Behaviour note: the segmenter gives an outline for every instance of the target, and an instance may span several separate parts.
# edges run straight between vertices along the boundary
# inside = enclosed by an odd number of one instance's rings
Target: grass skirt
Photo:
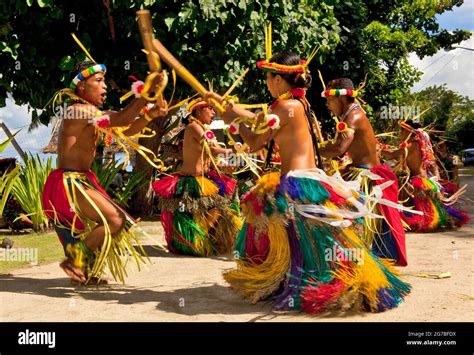
[[[364,218],[364,230],[363,239],[366,243],[378,257],[392,259],[396,261],[396,265],[401,266],[407,266],[407,257],[405,241],[405,233],[400,211],[394,207],[378,204],[374,202],[368,202],[369,210],[375,213],[383,216],[383,218],[372,218],[368,216]],[[397,176],[385,165],[380,165],[371,169],[354,166],[349,166],[343,171],[342,176],[348,180],[360,180],[361,190],[367,195],[373,193],[374,187],[392,182],[393,183],[382,190],[383,198],[393,203],[398,205],[398,183]],[[374,174],[365,174],[369,171]]]
[[[442,229],[449,229],[458,228],[469,222],[469,217],[466,212],[459,209],[454,206],[443,202],[440,197],[453,195],[457,193],[458,189],[455,185],[445,180],[436,181],[431,178],[411,177],[407,185],[406,189],[411,191],[405,205],[418,211],[422,211],[424,215],[420,216],[407,212],[402,215],[403,219],[408,225],[410,229],[415,232],[430,232]]]
[[[236,198],[236,181],[221,172],[220,176],[216,171],[211,171],[204,176],[189,176],[177,174],[170,176],[166,176],[154,182],[152,186],[159,197],[159,205],[161,212],[161,220],[165,233],[166,242],[170,251],[174,253],[197,256],[207,256],[231,253],[235,238],[241,226],[238,208],[238,198]]]
[[[146,254],[139,240],[132,227],[136,225],[135,221],[119,206],[114,202],[100,186],[96,177],[91,171],[74,171],[63,169],[58,169],[51,172],[44,186],[42,198],[43,208],[47,216],[54,224],[57,233],[67,256],[74,260],[75,265],[84,269],[87,277],[86,285],[91,278],[102,279],[107,268],[115,279],[123,283],[127,275],[127,265],[131,260],[139,270],[145,262]],[[105,237],[102,246],[95,251],[91,251],[85,247],[83,241],[99,223],[89,219],[82,213],[78,205],[77,196],[85,196],[89,201],[101,218],[101,223],[105,228]],[[86,192],[89,188],[100,193],[106,198],[125,215],[126,221],[120,232],[113,236],[106,220],[100,209],[88,196]]]
[[[332,309],[347,310],[351,309],[377,312],[396,307],[410,290],[410,286],[399,279],[387,260],[380,260],[368,249],[358,235],[365,212],[360,206],[360,194],[348,188],[349,183],[326,176],[321,172],[293,171],[288,174],[270,173],[261,177],[256,186],[245,195],[242,205],[245,221],[236,240],[234,254],[238,268],[225,272],[224,277],[232,288],[255,303],[260,300],[270,299],[274,301],[273,309],[277,311],[300,310],[313,314]]]

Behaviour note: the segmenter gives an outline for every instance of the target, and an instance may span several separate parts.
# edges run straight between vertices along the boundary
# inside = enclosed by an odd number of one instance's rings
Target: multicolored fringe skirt
[[[415,215],[409,212],[404,212],[402,216],[403,220],[407,223],[411,231],[418,232],[430,232],[445,228],[458,228],[469,222],[469,216],[465,212],[453,207],[458,197],[458,188],[453,184],[445,180],[436,180],[432,178],[415,177],[411,177],[406,187],[408,198],[405,205],[417,211],[423,212],[423,216]],[[446,201],[440,200],[446,196]],[[455,196],[455,199],[450,198]]]
[[[294,171],[282,176],[278,173],[270,173],[261,177],[256,186],[245,195],[242,204],[245,221],[235,243],[234,254],[238,268],[224,273],[224,278],[235,290],[255,303],[260,300],[270,299],[274,301],[273,311],[302,310],[312,315],[333,309],[346,310],[363,310],[377,312],[396,307],[410,291],[410,286],[398,278],[389,261],[377,258],[366,246],[357,233],[355,225],[361,226],[364,216],[369,213],[361,200],[361,193],[352,189],[349,182],[325,175],[322,171],[316,169],[307,171]]]
[[[374,213],[381,214],[384,218],[379,218],[364,217],[364,230],[363,239],[372,250],[374,254],[381,258],[386,258],[395,260],[398,266],[407,266],[407,257],[405,241],[405,233],[401,218],[401,212],[396,208],[392,206],[368,202],[369,208]],[[350,165],[343,170],[342,175],[345,180],[355,180],[360,179],[361,190],[367,195],[373,193],[375,186],[383,186],[383,184],[387,184],[382,191],[382,196],[386,201],[391,201],[393,205],[398,205],[398,181],[397,177],[387,165],[380,165],[370,169],[367,167],[358,165],[356,166]],[[374,174],[367,174],[368,171]]]
[[[116,281],[124,282],[127,272],[126,266],[132,259],[139,271],[145,262],[146,254],[132,228],[137,223],[126,212],[111,199],[99,184],[96,175],[90,171],[74,171],[67,169],[58,169],[51,172],[44,186],[42,198],[43,208],[48,218],[53,222],[60,241],[67,257],[71,258],[75,266],[84,269],[87,278],[86,285],[93,277],[99,280],[104,277],[107,268]],[[87,194],[88,189],[99,193],[124,214],[126,219],[125,226],[117,233],[112,235],[107,221],[101,210]],[[101,247],[94,251],[90,250],[85,246],[84,241],[92,230],[102,224],[105,228],[105,238]],[[100,223],[90,219],[81,212],[78,203],[78,196],[85,197],[100,217]]]
[[[161,222],[164,228],[166,241],[169,249],[172,253],[199,256],[206,256],[226,254],[231,253],[235,238],[242,224],[239,215],[236,181],[223,173],[219,174],[215,171],[211,171],[202,176],[190,176],[178,174],[161,178],[152,184],[154,190],[160,198],[159,205],[161,212]]]

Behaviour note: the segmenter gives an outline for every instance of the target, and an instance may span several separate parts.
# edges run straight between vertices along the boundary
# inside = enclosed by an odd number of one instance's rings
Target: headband
[[[96,64],[92,66],[91,66],[77,74],[72,81],[70,85],[71,90],[75,90],[79,82],[84,80],[93,75],[99,73],[103,73],[105,76],[106,70],[106,69],[105,65],[101,64]]]
[[[306,60],[301,59],[299,64],[293,65],[286,65],[277,63],[269,62],[272,57],[272,28],[271,23],[267,23],[269,24],[264,28],[265,34],[265,43],[266,59],[259,60],[256,64],[258,69],[266,70],[274,73],[281,74],[285,74],[300,73],[304,77],[305,74],[310,73],[308,66],[311,61],[318,52],[319,48],[315,49]]]
[[[321,92],[321,97],[327,98],[329,96],[336,96],[336,97],[340,96],[344,96],[357,97],[358,95],[358,90],[352,89],[328,89],[330,90],[325,90]]]

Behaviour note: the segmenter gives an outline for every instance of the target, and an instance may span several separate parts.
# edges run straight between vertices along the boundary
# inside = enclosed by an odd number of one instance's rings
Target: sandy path
[[[15,270],[8,275],[0,275],[0,321],[7,321],[243,321],[293,321],[297,322],[318,321],[346,321],[350,322],[371,321],[474,321],[474,256],[474,223],[458,231],[433,234],[408,234],[407,239],[409,266],[400,270],[413,287],[412,292],[399,308],[379,314],[332,314],[321,317],[309,317],[302,314],[278,315],[271,313],[269,304],[261,303],[253,305],[241,299],[228,288],[221,275],[222,270],[233,267],[233,262],[225,258],[196,258],[170,255],[150,248],[151,264],[148,270],[132,274],[128,279],[126,286],[115,284],[101,287],[75,288],[71,287],[56,263]],[[145,228],[148,233],[159,239],[163,233],[159,223],[149,224]],[[439,279],[418,277],[413,274],[439,274],[450,272],[451,277]],[[474,200],[474,176],[463,176],[464,181],[470,185],[469,197]],[[471,202],[467,207],[474,217],[474,207]]]

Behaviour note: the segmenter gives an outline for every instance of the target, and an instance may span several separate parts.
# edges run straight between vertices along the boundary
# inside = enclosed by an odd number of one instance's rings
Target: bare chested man
[[[100,129],[118,127],[125,127],[123,133],[127,135],[133,135],[139,132],[153,119],[167,114],[166,102],[163,107],[155,106],[137,118],[147,102],[144,98],[137,98],[121,111],[103,111],[99,109],[105,102],[107,91],[105,80],[105,66],[91,62],[82,62],[74,70],[76,75],[73,81],[74,93],[69,93],[73,103],[67,109],[64,115],[58,141],[58,169],[51,172],[45,185],[43,195],[43,207],[49,218],[53,221],[68,258],[60,265],[73,281],[80,283],[93,282],[100,277],[101,268],[94,266],[94,252],[101,249],[107,236],[126,238],[126,229],[127,215],[105,192],[98,184],[97,179],[90,169],[95,156],[96,146],[101,135]],[[164,80],[160,74],[152,81],[152,91]]]
[[[161,220],[169,250],[174,253],[198,256],[208,256],[230,253],[236,236],[241,224],[238,214],[235,198],[236,181],[222,172],[218,170],[218,157],[231,155],[233,150],[220,147],[213,133],[208,127],[216,114],[213,108],[205,101],[198,99],[191,102],[186,109],[190,112],[184,134],[183,151],[183,163],[179,172],[172,176],[167,176],[157,181],[152,185],[155,191],[160,197]]]
[[[379,185],[391,180],[393,184],[383,190],[384,198],[398,204],[398,182],[396,176],[387,165],[381,165],[377,151],[377,140],[370,122],[365,113],[355,98],[358,94],[351,80],[347,78],[339,78],[328,83],[327,88],[321,95],[327,99],[326,107],[337,117],[342,117],[336,128],[337,136],[335,142],[327,145],[319,150],[322,156],[329,159],[339,157],[347,153],[352,160],[352,164],[347,167],[342,175],[347,179],[356,179],[363,170],[369,170],[383,178],[379,180],[371,180],[365,177],[361,180],[365,186],[364,191],[370,191],[374,185]],[[396,260],[397,264],[403,266],[407,265],[405,242],[405,235],[399,210],[385,205],[381,205],[377,208],[384,217],[383,221],[370,218],[366,218],[364,236],[366,243],[372,247],[374,252],[379,256]]]
[[[322,312],[328,303],[316,301],[325,298],[321,290],[339,283],[333,268],[335,264],[323,256],[324,251],[337,244],[343,253],[350,244],[341,228],[325,223],[332,220],[331,213],[340,208],[348,208],[342,195],[351,194],[350,190],[338,189],[340,196],[331,186],[332,179],[316,168],[315,147],[316,141],[312,131],[313,124],[309,104],[305,97],[306,90],[311,86],[311,78],[307,69],[307,62],[291,51],[283,51],[266,60],[258,61],[257,67],[266,71],[267,88],[275,100],[268,110],[268,115],[253,113],[226,101],[214,92],[207,95],[226,105],[226,111],[221,116],[226,123],[231,125],[253,151],[257,151],[273,140],[278,144],[281,164],[281,172],[271,172],[261,177],[256,184],[243,198],[244,225],[235,243],[234,254],[238,267],[224,274],[224,278],[241,294],[249,297],[253,303],[267,298],[274,301],[273,312],[283,312],[302,309],[310,313]],[[330,205],[329,200],[338,202],[338,206],[333,205],[334,210],[329,211],[325,206]],[[252,130],[256,119],[259,123],[257,132]],[[358,239],[357,244],[364,248],[364,243]],[[309,283],[319,286],[312,288]],[[334,299],[344,294],[340,292]],[[248,123],[241,118],[248,118]],[[264,124],[270,129],[263,128]]]

